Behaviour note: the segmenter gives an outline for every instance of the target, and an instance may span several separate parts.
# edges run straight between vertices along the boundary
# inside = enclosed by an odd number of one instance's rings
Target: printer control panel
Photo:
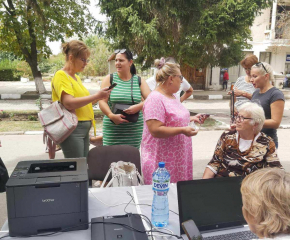
[[[12,173],[10,177],[11,178],[19,178],[23,177],[28,173],[29,167],[23,167],[17,166]]]

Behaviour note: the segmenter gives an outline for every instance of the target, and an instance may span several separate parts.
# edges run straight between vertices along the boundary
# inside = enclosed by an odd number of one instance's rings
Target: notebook
[[[247,224],[242,214],[242,201],[240,189],[242,177],[230,177],[226,178],[221,178],[205,179],[177,182],[178,201],[180,225],[180,231],[183,235],[184,232],[181,226],[182,222],[192,219],[195,223],[203,237],[207,237],[225,234],[226,233],[232,233],[244,231],[249,231],[249,227],[245,226]],[[247,239],[257,238],[253,233],[252,237]],[[225,237],[220,239],[226,239]],[[231,239],[235,239],[232,236]]]

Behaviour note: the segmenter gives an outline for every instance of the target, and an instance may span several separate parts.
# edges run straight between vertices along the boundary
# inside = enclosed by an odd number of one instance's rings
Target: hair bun
[[[160,69],[164,66],[165,62],[165,58],[162,57],[159,61],[159,59],[155,60],[155,64],[154,65],[159,69]]]

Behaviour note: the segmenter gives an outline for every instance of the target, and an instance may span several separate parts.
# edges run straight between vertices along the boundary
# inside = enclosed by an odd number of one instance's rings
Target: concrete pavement
[[[30,135],[4,135],[0,133],[0,139],[2,143],[2,148],[0,148],[0,155],[4,161],[10,174],[18,162],[25,160],[35,160],[48,159],[48,156],[45,152],[45,147],[42,142],[42,137],[41,133]],[[212,95],[219,95],[226,96],[226,92],[218,91],[194,91],[193,97],[184,102],[186,108],[193,112],[200,113],[207,113],[214,114],[221,113],[226,114],[226,117],[212,117],[228,125],[229,117],[229,101],[223,100],[219,97],[208,97]],[[13,110],[17,111],[21,110],[25,111],[32,110],[39,111],[34,100],[20,100],[21,97],[25,92],[35,91],[35,87],[34,82],[23,83],[19,82],[0,82],[0,92],[1,96],[0,105],[0,110]],[[211,158],[215,148],[218,139],[223,131],[200,131],[197,136],[192,138],[193,142],[193,174],[194,178],[200,178],[206,165]],[[279,145],[278,154],[282,164],[288,172],[290,170],[290,152],[288,138],[290,133],[290,129],[278,129]],[[2,193],[0,196],[0,227],[7,217],[6,208],[6,195]],[[290,125],[290,101],[286,101],[282,123],[282,128],[288,128]],[[85,87],[93,94],[99,90],[99,82],[93,82],[91,83],[84,83]],[[18,100],[10,99],[6,100],[2,98],[2,94],[18,94],[20,97]],[[63,158],[62,151],[56,153],[56,158]],[[45,82],[46,89],[50,92],[50,82]],[[48,106],[49,100],[43,100],[43,107]],[[285,90],[283,94],[290,94],[290,91]]]

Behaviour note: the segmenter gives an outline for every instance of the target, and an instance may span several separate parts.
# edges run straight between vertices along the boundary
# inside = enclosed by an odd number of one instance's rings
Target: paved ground
[[[42,135],[4,135],[0,136],[2,143],[2,147],[0,150],[1,156],[7,167],[10,174],[12,172],[18,161],[29,160],[38,160],[47,159],[48,157],[44,150],[44,146],[42,142]],[[193,174],[194,178],[201,178],[205,167],[211,158],[213,154],[217,141],[223,131],[200,131],[197,136],[193,137]],[[282,164],[288,172],[290,170],[290,150],[288,141],[290,133],[290,129],[282,129],[278,130],[279,144],[278,154]],[[0,196],[0,225],[1,227],[7,217],[6,208],[6,196],[3,192]],[[63,154],[61,152],[57,152],[56,158],[63,158]]]
[[[47,159],[48,157],[44,150],[44,146],[42,142],[42,135],[0,135],[0,139],[2,142],[2,148],[0,148],[0,155],[4,161],[10,174],[12,172],[18,161],[29,160],[36,160]],[[192,138],[193,142],[193,170],[194,178],[200,178],[206,165],[211,158],[217,141],[222,132],[223,131],[200,131],[198,135]],[[229,100],[196,100],[190,99],[184,103],[187,108],[193,112],[200,113],[208,113],[213,114],[222,113],[228,116],[223,117],[213,116],[218,120],[222,121],[226,124],[228,124],[229,118]],[[278,129],[279,144],[278,155],[279,155],[281,162],[287,171],[290,171],[290,152],[288,139],[290,134],[290,129]],[[0,110],[38,110],[34,100],[0,100]],[[0,94],[11,93],[23,94],[25,92],[30,91],[34,91],[35,87],[33,82],[24,83],[16,82],[11,83],[4,82],[0,82]],[[0,226],[2,225],[7,217],[6,208],[6,195],[2,193],[0,196]],[[284,115],[282,121],[283,126],[290,126],[290,100],[286,100]],[[195,91],[194,95],[216,94],[225,95],[225,92],[219,91]],[[99,89],[99,84],[94,82],[92,83],[85,83],[85,86],[93,93]],[[63,158],[62,152],[57,152],[56,158]],[[50,83],[46,82],[45,85],[47,90],[50,90]],[[44,100],[44,107],[48,105],[48,100]]]

